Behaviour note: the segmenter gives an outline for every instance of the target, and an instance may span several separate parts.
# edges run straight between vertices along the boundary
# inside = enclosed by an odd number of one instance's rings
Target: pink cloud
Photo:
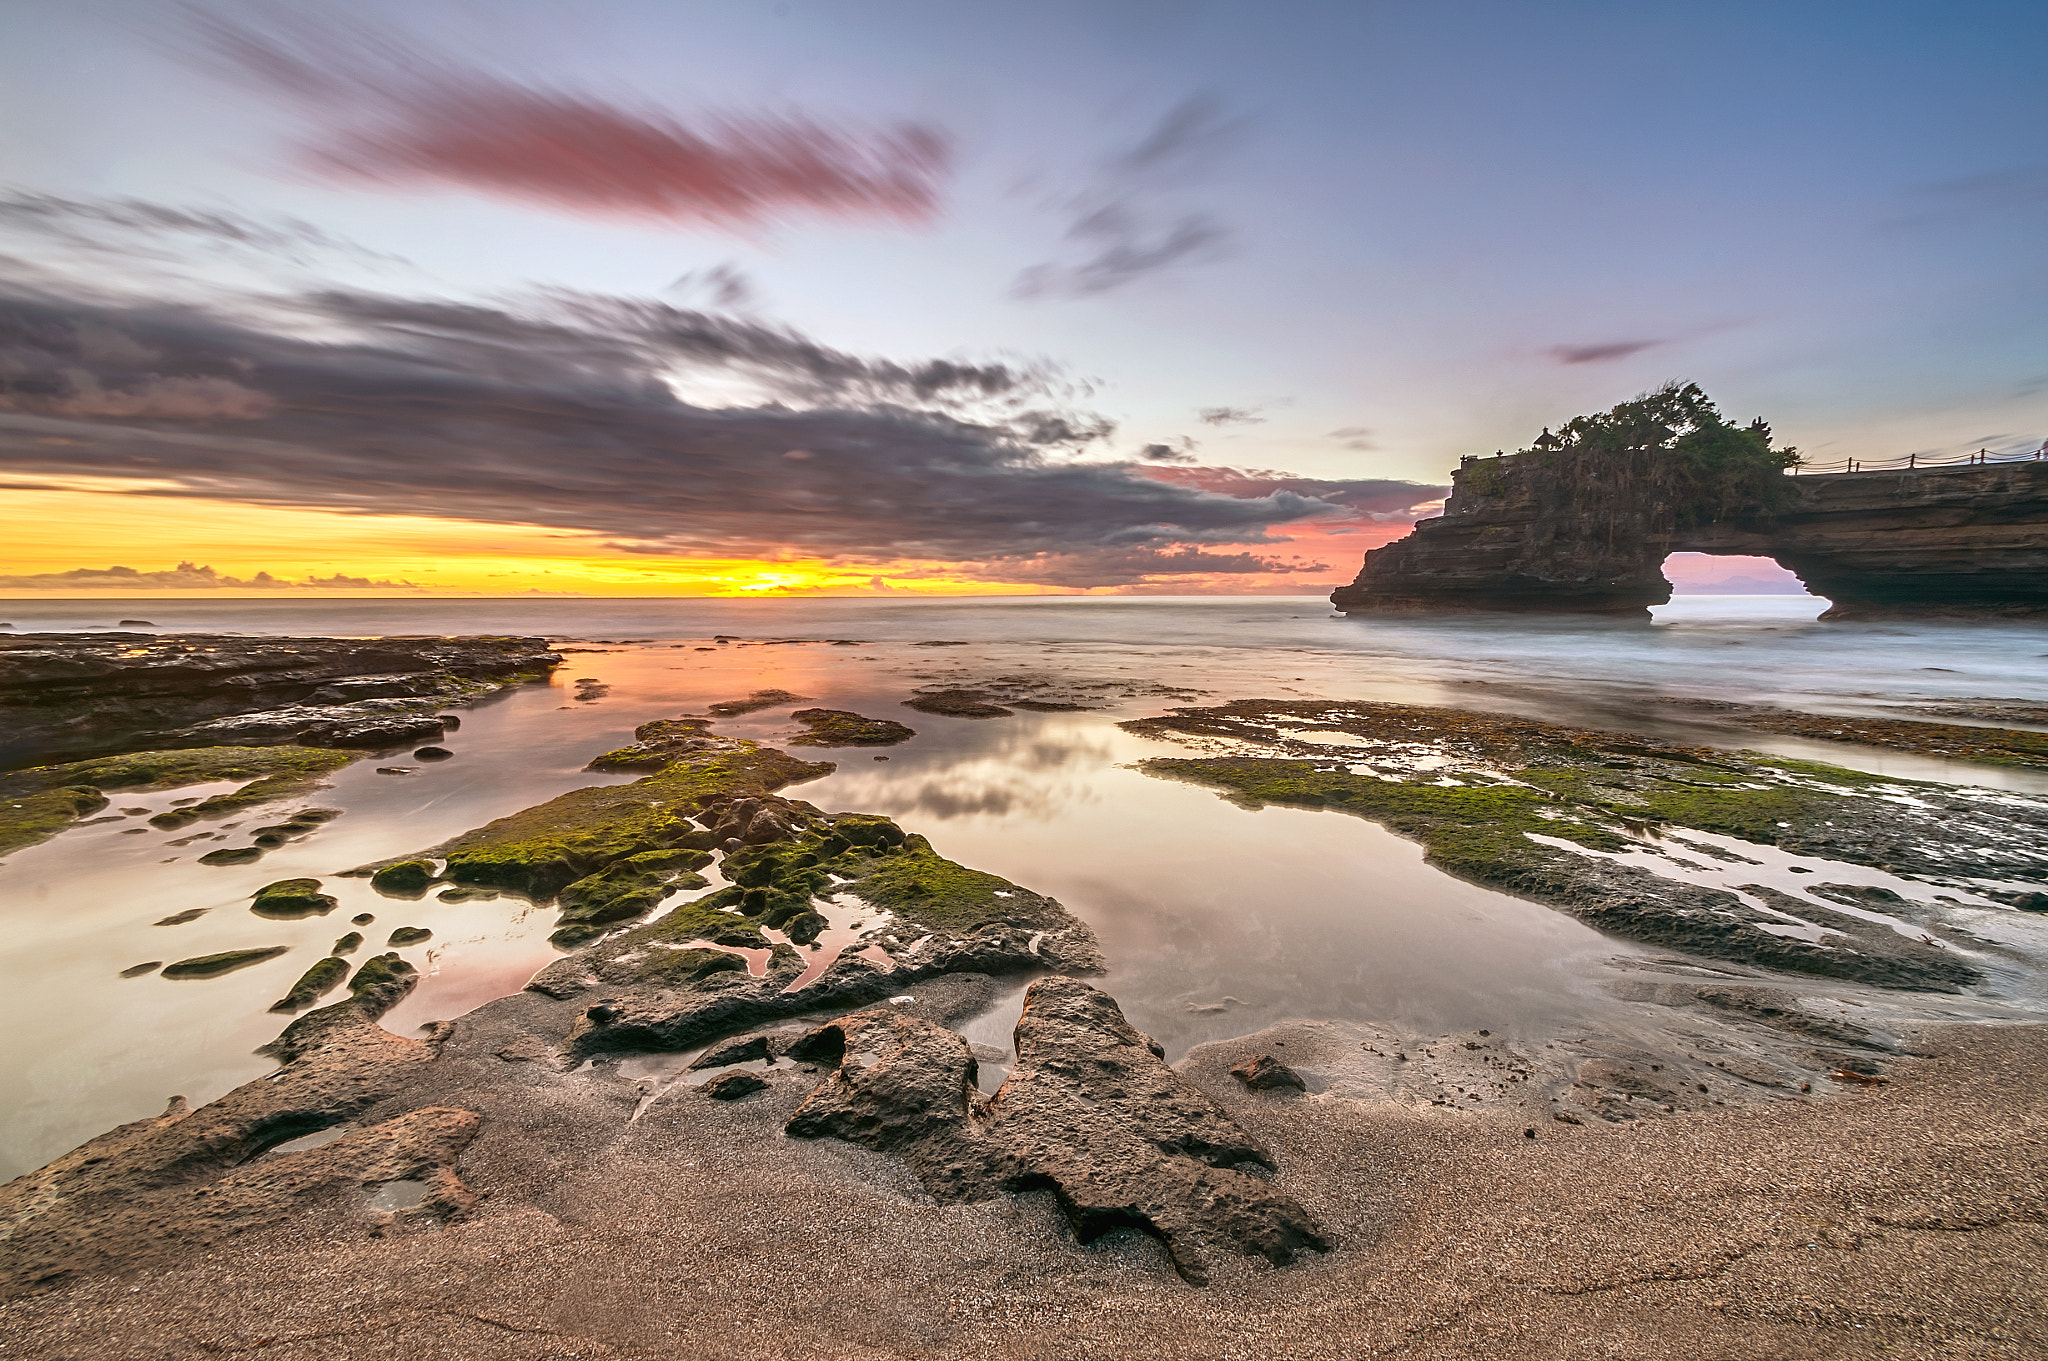
[[[272,9],[263,30],[213,14],[197,17],[208,65],[239,83],[256,85],[305,109],[321,131],[301,148],[303,164],[323,175],[389,185],[422,184],[460,187],[579,213],[745,228],[793,215],[921,221],[933,216],[949,161],[948,139],[929,124],[903,123],[887,129],[833,128],[806,116],[720,115],[690,125],[663,111],[633,109],[585,95],[534,87],[365,30]]]

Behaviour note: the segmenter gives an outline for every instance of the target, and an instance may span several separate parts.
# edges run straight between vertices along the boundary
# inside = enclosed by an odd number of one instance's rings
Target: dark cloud
[[[302,309],[325,320],[340,320],[437,363],[510,382],[557,383],[635,388],[659,382],[661,373],[680,366],[739,370],[759,380],[784,400],[812,402],[885,402],[954,405],[990,400],[1010,404],[1064,394],[1048,367],[966,363],[942,359],[909,364],[856,356],[820,345],[792,329],[645,300],[556,292],[521,311],[442,301],[328,290],[303,299]],[[1087,423],[1022,412],[1043,443],[1083,442],[1095,437]]]
[[[1221,553],[1190,548],[1169,549],[1102,549],[1080,552],[1037,555],[1027,558],[969,564],[977,578],[984,580],[1072,587],[1129,586],[1158,577],[1187,577],[1211,575],[1260,575],[1328,572],[1328,564],[1279,558],[1247,552]]]
[[[751,279],[737,266],[728,262],[704,270],[687,272],[676,279],[663,292],[686,302],[699,296],[707,306],[722,310],[729,310],[746,306],[753,299],[754,291]]]
[[[175,240],[184,244],[278,257],[303,265],[323,257],[341,256],[370,261],[395,262],[399,258],[377,253],[292,217],[255,218],[221,209],[182,208],[127,198],[81,199],[27,191],[0,192],[0,229],[19,235],[36,237],[82,252],[122,257],[173,259],[178,253],[157,243]]]
[[[1064,236],[1069,248],[1066,258],[1034,265],[1021,272],[1011,290],[1017,297],[1087,296],[1106,292],[1175,265],[1213,260],[1225,254],[1231,234],[1208,212],[1171,205],[1178,189],[1204,171],[1242,134],[1244,122],[1227,117],[1213,99],[1196,95],[1172,109],[1134,145],[1105,159],[1082,190],[1058,205],[1070,220]]]
[[[1548,351],[1560,364],[1570,365],[1607,362],[1622,359],[1661,345],[1665,341],[1652,339],[1608,342],[1583,345],[1559,345]]]
[[[0,298],[0,474],[121,476],[138,479],[136,494],[554,527],[666,553],[753,557],[820,556],[839,561],[1057,562],[1078,581],[1102,555],[1184,554],[1193,546],[1269,544],[1268,527],[1341,513],[1338,502],[1292,486],[1211,488],[1138,473],[1137,467],[1049,456],[1040,442],[1087,432],[1090,422],[1039,410],[1050,381],[1004,365],[866,360],[825,348],[791,331],[637,301],[566,295],[522,311],[330,291],[274,307],[293,327],[165,304],[95,305],[46,294]],[[705,366],[742,368],[806,396],[718,410],[679,400],[668,380]],[[253,394],[244,408],[179,408],[174,393],[230,393]],[[84,393],[126,394],[127,406],[67,407]]]
[[[1201,409],[1197,418],[1204,423],[1215,426],[1263,423],[1264,418],[1252,410],[1222,406]]]
[[[540,88],[433,50],[411,36],[381,33],[353,22],[273,5],[247,8],[242,18],[195,8],[184,49],[221,77],[282,100],[302,114],[312,136],[300,148],[301,164],[328,177],[390,185],[454,186],[582,213],[748,228],[793,215],[921,221],[935,214],[950,155],[947,137],[931,125],[907,121],[885,129],[834,127],[805,116],[724,114],[687,123],[672,114],[568,91]]]
[[[220,573],[211,567],[182,561],[174,568],[147,572],[117,565],[102,569],[83,568],[51,573],[0,576],[0,589],[53,590],[99,589],[136,590],[179,589],[417,589],[414,583],[334,574],[325,578],[310,576],[302,581],[282,579],[261,570],[248,580]]]
[[[1198,443],[1185,435],[1170,443],[1151,443],[1141,448],[1140,457],[1145,460],[1158,463],[1193,463]]]
[[[1245,469],[1225,467],[1155,467],[1145,470],[1150,477],[1173,484],[1236,498],[1253,498],[1291,493],[1350,510],[1356,516],[1380,522],[1413,519],[1413,510],[1448,495],[1450,487],[1386,479],[1339,480],[1306,478],[1275,470]]]

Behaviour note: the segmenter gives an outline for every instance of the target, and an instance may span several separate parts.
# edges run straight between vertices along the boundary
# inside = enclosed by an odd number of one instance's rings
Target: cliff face
[[[1441,518],[1420,522],[1408,537],[1367,553],[1358,578],[1331,596],[1343,612],[1482,610],[1640,615],[1671,597],[1660,567],[1666,554],[1683,551],[1768,556],[1797,573],[1810,590],[1835,602],[1824,617],[1836,619],[1937,615],[2048,616],[2048,462],[1790,477],[1767,489],[1769,504],[1674,505],[1642,454],[1594,461],[1538,453],[1464,462]]]

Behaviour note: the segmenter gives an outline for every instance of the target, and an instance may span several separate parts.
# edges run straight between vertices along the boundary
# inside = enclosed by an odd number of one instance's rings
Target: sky
[[[839,0],[456,0],[168,4],[155,0],[10,0],[0,30],[0,594],[522,594],[1319,593],[1355,574],[1360,555],[1433,511],[1459,455],[1524,447],[1537,431],[1680,377],[1817,460],[2036,447],[2048,433],[2047,6],[2010,3],[1203,3],[1199,0],[957,5]]]

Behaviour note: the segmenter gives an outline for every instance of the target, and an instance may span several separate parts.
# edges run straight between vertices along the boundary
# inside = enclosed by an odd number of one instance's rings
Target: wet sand
[[[729,1106],[681,1089],[629,1124],[639,1086],[600,1080],[544,1112],[488,1111],[464,1174],[489,1199],[469,1222],[380,1239],[363,1234],[370,1212],[356,1192],[279,1228],[250,1234],[170,1268],[92,1280],[0,1307],[5,1354],[54,1358],[273,1357],[735,1358],[1082,1357],[2008,1357],[2048,1350],[2048,1293],[2037,1266],[2048,1243],[2048,1029],[1960,1026],[1927,1033],[1889,1085],[1800,1102],[1690,1114],[1622,1126],[1531,1126],[1513,1109],[1458,1116],[1342,1097],[1246,1093],[1226,1070],[1253,1052],[1284,1052],[1303,1063],[1337,1062],[1329,1028],[1304,1024],[1196,1049],[1182,1069],[1278,1155],[1280,1183],[1339,1237],[1335,1252],[1285,1269],[1226,1263],[1206,1289],[1182,1283],[1152,1240],[1123,1230],[1079,1251],[1042,1195],[958,1207],[931,1204],[896,1163],[841,1144],[784,1140],[779,1127],[817,1079],[783,1070],[764,1093]]]

